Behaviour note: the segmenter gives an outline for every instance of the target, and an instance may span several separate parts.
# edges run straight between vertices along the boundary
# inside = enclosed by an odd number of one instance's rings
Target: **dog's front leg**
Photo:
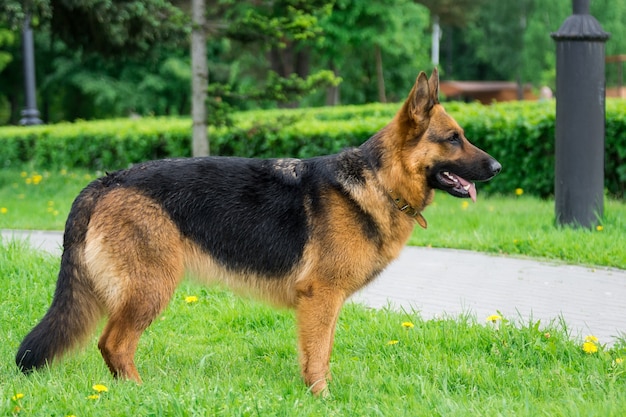
[[[330,358],[334,337],[335,328],[339,312],[345,299],[342,291],[317,282],[309,283],[299,286],[298,295],[298,302],[296,311],[298,328],[300,361],[302,374],[305,382],[315,396],[327,392],[327,381],[330,377]]]

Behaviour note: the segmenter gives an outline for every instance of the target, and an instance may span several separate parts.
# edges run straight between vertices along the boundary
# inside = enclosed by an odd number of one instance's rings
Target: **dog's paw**
[[[325,377],[314,382],[309,386],[309,390],[315,397],[327,399],[330,395],[330,391]]]

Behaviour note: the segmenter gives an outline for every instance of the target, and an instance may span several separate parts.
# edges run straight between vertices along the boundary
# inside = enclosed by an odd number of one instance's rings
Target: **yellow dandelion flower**
[[[600,340],[598,338],[592,335],[587,335],[589,336],[586,336],[584,341],[587,342],[596,343]]]
[[[38,185],[42,180],[43,179],[42,175],[37,174],[32,176],[32,182],[34,185]]]
[[[28,175],[28,173],[24,171],[23,170],[20,174],[20,175],[22,178],[26,178]]]
[[[494,315],[491,315],[486,318],[486,322],[490,322],[495,323],[499,320],[502,320],[502,318],[501,316],[497,314],[492,314]]]
[[[590,354],[596,353],[598,350],[598,348],[596,344],[592,342],[584,342],[582,346],[582,349],[585,353]]]
[[[598,225],[597,227],[596,225],[596,230],[599,231],[603,231],[603,227],[602,225]]]
[[[521,188],[516,188],[515,191],[515,195],[517,196],[521,196],[524,192],[525,191]]]
[[[414,326],[414,324],[410,322],[403,322],[402,325],[402,327],[409,328],[413,328]]]
[[[624,361],[624,359],[620,357],[621,358],[617,358],[616,357],[615,362],[617,365],[621,365]]]
[[[0,210],[0,214],[6,214],[8,211],[9,210],[5,207],[1,207]]]
[[[399,343],[399,341],[397,340],[391,340],[387,342],[387,345],[394,345]]]
[[[32,183],[32,178],[28,177],[30,178],[26,178],[25,180],[25,183],[29,185]]]
[[[16,393],[12,398],[11,397],[12,401],[17,401],[23,398],[24,398],[25,395],[22,393]]]
[[[61,175],[63,176],[67,175],[67,171],[66,169],[61,169],[60,174]]]
[[[94,400],[96,400],[100,398],[101,397],[97,394],[94,394],[87,396],[87,399]]]
[[[197,296],[193,296],[193,295],[191,296],[186,296],[185,298],[185,302],[189,304],[197,302],[199,300]]]
[[[464,210],[468,208],[469,206],[469,202],[465,201],[464,200],[461,204],[461,208]]]
[[[103,392],[108,392],[108,388],[104,385],[100,384],[96,384],[92,386],[93,390],[97,391],[98,393]]]

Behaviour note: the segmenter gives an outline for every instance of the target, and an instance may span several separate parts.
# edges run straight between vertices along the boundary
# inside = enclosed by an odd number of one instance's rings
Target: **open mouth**
[[[454,196],[462,198],[471,198],[475,203],[476,199],[476,188],[474,183],[463,178],[449,171],[441,171],[436,174],[436,179],[440,188],[445,191]]]

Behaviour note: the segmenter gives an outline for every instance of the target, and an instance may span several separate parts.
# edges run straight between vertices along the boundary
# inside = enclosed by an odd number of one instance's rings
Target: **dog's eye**
[[[461,140],[461,139],[458,133],[454,133],[448,137],[448,142],[452,143],[453,144],[460,144]]]

